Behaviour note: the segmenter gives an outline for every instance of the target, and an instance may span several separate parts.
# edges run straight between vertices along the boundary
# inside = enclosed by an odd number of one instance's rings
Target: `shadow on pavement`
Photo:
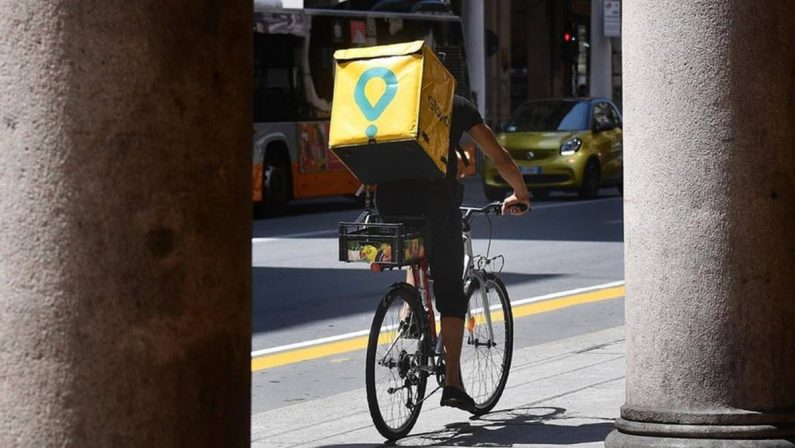
[[[448,446],[479,447],[508,447],[530,445],[570,445],[584,443],[602,442],[615,427],[612,419],[564,416],[566,409],[555,407],[527,407],[499,411],[465,422],[450,424],[440,431],[414,434],[394,442],[387,442],[382,445],[364,444],[341,444],[325,445],[321,448],[407,447]],[[555,424],[573,419],[603,420],[599,423],[590,423],[577,425]]]
[[[332,320],[341,316],[348,316],[359,313],[367,313],[371,316],[390,283],[405,280],[405,271],[397,271],[375,274],[365,269],[319,269],[297,268],[253,268],[253,330],[255,334],[320,320]],[[562,277],[562,274],[525,274],[505,272],[499,274],[508,287],[556,277]]]
[[[295,216],[361,209],[361,203],[352,197],[342,196],[332,196],[330,197],[292,200],[287,207],[286,216]],[[463,180],[465,188],[464,204],[484,205],[491,201],[486,199],[481,182],[480,176]],[[546,199],[533,199],[534,203],[539,205],[553,201],[560,202],[571,202],[584,201],[575,193],[568,193],[555,191]],[[600,189],[599,198],[621,197],[613,187]],[[268,221],[275,218],[257,219],[254,221]]]
[[[553,192],[548,200],[533,200],[533,207],[539,208],[525,217],[518,219],[495,220],[494,236],[501,239],[518,240],[548,240],[623,242],[623,201],[615,188],[605,188],[600,191],[599,199],[585,201],[572,193]],[[336,238],[337,222],[342,221],[353,221],[362,209],[353,199],[344,197],[308,199],[292,201],[284,218],[253,220],[252,237],[278,237],[283,234],[330,231],[316,235],[304,235],[300,238]],[[484,195],[480,176],[465,179],[464,205],[483,206],[490,202]],[[483,238],[488,235],[487,226],[481,221],[474,226],[474,238]],[[558,207],[564,205],[579,205],[576,207]],[[548,211],[542,210],[551,207]]]
[[[508,240],[529,240],[623,242],[623,202],[617,197],[612,199],[585,201],[563,198],[554,202],[541,202],[534,204],[538,207],[528,215],[518,218],[492,217],[493,238]],[[360,214],[361,208],[344,204],[329,204],[325,211],[330,213],[313,215],[307,210],[307,217],[291,217],[254,221],[252,229],[252,237],[281,237],[294,233],[298,228],[301,239],[324,238],[336,238],[337,225],[339,221],[353,221]],[[489,222],[481,216],[473,224],[473,234],[476,240],[487,238],[489,234]],[[578,207],[563,207],[576,203]],[[470,205],[482,205],[485,203],[474,203]],[[308,217],[312,221],[305,221]]]

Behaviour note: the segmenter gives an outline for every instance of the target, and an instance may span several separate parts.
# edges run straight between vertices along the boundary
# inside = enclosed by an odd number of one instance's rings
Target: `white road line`
[[[284,239],[295,238],[310,237],[324,235],[330,235],[338,233],[338,229],[329,229],[325,230],[310,232],[296,233],[280,235],[272,237],[258,238],[252,238],[252,244],[262,243],[267,242],[276,241]]]
[[[357,337],[364,336],[369,334],[369,330],[362,330],[354,332],[318,339],[297,343],[290,344],[271,348],[252,351],[250,356],[253,358],[269,354],[317,345]]]
[[[270,354],[276,353],[328,343],[351,338],[365,336],[369,334],[369,330],[361,330],[359,331],[296,343],[258,350],[251,352],[251,357],[254,358]],[[535,302],[538,302],[555,298],[615,287],[624,285],[624,280],[570,290],[528,298],[511,301],[512,306],[517,306]]]

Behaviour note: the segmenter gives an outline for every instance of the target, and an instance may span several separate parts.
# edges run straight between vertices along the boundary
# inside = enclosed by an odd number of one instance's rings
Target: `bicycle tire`
[[[508,379],[512,358],[514,325],[509,297],[502,280],[495,274],[486,272],[485,284],[495,341],[489,341],[488,326],[483,310],[481,289],[477,287],[472,290],[467,298],[468,310],[465,322],[465,329],[461,360],[462,383],[476,403],[476,415],[482,415],[492,410],[500,399]],[[495,362],[494,356],[498,356]]]
[[[367,346],[365,379],[368,407],[373,423],[381,435],[390,440],[395,440],[407,435],[414,425],[419,415],[426,388],[428,373],[418,367],[428,365],[428,345],[431,337],[424,321],[425,315],[416,289],[407,285],[392,288],[380,302],[373,319]],[[405,318],[406,308],[412,315],[406,320],[417,323],[401,326],[401,318]],[[394,392],[389,392],[390,388],[399,388]]]

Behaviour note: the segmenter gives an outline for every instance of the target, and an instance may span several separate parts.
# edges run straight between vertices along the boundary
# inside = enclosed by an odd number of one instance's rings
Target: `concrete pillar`
[[[566,65],[563,60],[560,42],[558,39],[562,38],[564,32],[566,13],[566,1],[552,1],[547,3],[548,12],[547,13],[548,20],[552,28],[551,34],[556,37],[552,48],[551,63],[551,91],[549,96],[556,97],[565,97],[572,96],[571,86],[566,74],[567,70]]]
[[[504,124],[510,116],[511,110],[510,102],[511,94],[511,76],[510,72],[511,56],[511,2],[507,0],[500,0],[492,2],[484,2],[486,17],[487,28],[496,34],[498,41],[497,51],[487,59],[486,88],[486,116],[493,124]]]
[[[512,41],[512,15],[511,17],[512,1],[497,1],[498,16],[497,27],[497,32],[499,37],[498,68],[497,110],[497,122],[503,124],[508,121],[512,112],[511,101],[511,63],[512,57],[511,53]]]
[[[499,103],[500,97],[499,93],[500,85],[500,52],[498,51],[493,54],[486,57],[485,76],[486,101],[485,105],[486,115],[483,117],[493,122],[499,122]],[[500,40],[499,31],[500,6],[503,2],[484,3],[484,22],[487,32],[493,32]]]
[[[624,2],[625,216],[627,355],[626,401],[615,431],[607,439],[606,447],[795,447],[795,283],[795,159],[791,137],[795,134],[795,3],[776,0],[667,2],[639,0]]]
[[[482,0],[463,0],[462,9],[462,19],[464,27],[464,34],[469,70],[469,74],[470,88],[475,95],[476,105],[481,115],[485,115],[486,94],[485,77],[485,67],[486,63],[485,54],[485,15],[484,4]]]
[[[553,39],[554,33],[554,24],[551,19],[550,6],[547,2],[533,1],[526,6],[526,34],[527,38],[525,44],[527,48],[527,98],[546,98],[554,95],[551,86],[552,71],[551,65],[553,46],[557,44],[557,39]]]
[[[239,0],[216,2],[189,1],[26,0],[0,2],[0,447],[174,447],[249,446],[250,332],[250,268],[251,1]]]
[[[603,0],[592,0],[591,9],[590,66],[590,96],[604,98],[612,99],[612,44],[610,37],[605,37],[604,28],[604,8]]]

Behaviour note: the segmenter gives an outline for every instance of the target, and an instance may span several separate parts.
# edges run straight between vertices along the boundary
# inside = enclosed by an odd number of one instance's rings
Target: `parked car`
[[[532,100],[521,105],[513,114],[506,126],[498,132],[498,140],[509,151],[519,168],[529,189],[535,199],[544,199],[554,190],[577,192],[581,198],[593,198],[598,196],[600,187],[616,187],[623,194],[623,142],[622,119],[617,107],[610,100],[595,98],[554,99]],[[485,193],[489,200],[502,200],[510,188],[487,158],[484,163],[482,176]]]

